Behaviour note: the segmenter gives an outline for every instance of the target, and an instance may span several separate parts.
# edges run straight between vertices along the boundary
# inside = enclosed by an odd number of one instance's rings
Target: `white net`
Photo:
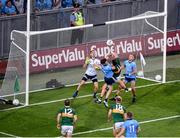
[[[0,93],[0,97],[6,99],[4,100],[9,100],[13,101],[14,99],[18,99],[20,104],[23,105],[24,105],[25,101],[25,89],[26,79],[25,75],[26,71],[26,55],[25,51],[26,51],[25,47],[26,47],[25,43],[26,39],[25,35],[17,33],[14,32],[12,36],[13,41],[12,42],[10,47],[10,51],[6,71],[2,85],[2,87]]]

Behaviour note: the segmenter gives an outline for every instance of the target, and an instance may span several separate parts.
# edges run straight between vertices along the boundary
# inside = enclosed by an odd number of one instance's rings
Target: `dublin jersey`
[[[124,77],[131,78],[136,78],[136,75],[132,74],[133,75],[128,75],[130,74],[135,70],[136,70],[137,67],[135,62],[131,61],[133,62],[128,61],[130,60],[126,60],[124,63],[125,70],[126,76]]]
[[[112,78],[114,73],[113,74],[112,68],[110,64],[106,64],[108,65],[103,65],[101,71],[102,69],[103,74],[104,72],[104,77],[107,78]]]
[[[113,104],[111,105],[112,115],[114,123],[119,122],[124,122],[124,114],[126,111],[125,107],[120,104]]]
[[[87,65],[87,69],[85,73],[86,74],[90,76],[94,76],[97,75],[96,69],[94,68],[94,64],[98,64],[99,65],[100,64],[100,60],[95,58],[96,59],[91,59],[93,58],[89,59],[89,64]]]
[[[62,127],[64,125],[69,126],[73,126],[73,123],[74,115],[76,115],[75,111],[73,111],[75,110],[69,107],[65,107],[58,112],[61,113],[62,118],[60,123]]]
[[[137,138],[135,137],[137,137],[137,133],[139,125],[139,124],[136,120],[130,119],[128,120],[126,120],[123,125],[122,127],[125,129],[125,137]]]

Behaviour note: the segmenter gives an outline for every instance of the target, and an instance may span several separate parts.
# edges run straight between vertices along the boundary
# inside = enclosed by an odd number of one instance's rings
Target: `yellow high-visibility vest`
[[[84,21],[83,16],[81,12],[74,12],[74,15],[76,19],[75,22],[77,26],[79,26],[84,25]]]

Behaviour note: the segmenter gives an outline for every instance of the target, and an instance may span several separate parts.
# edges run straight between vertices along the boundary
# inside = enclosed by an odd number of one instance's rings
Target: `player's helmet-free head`
[[[122,101],[122,97],[120,96],[116,96],[115,100],[116,98],[116,102],[121,103]]]
[[[67,98],[64,102],[65,107],[66,106],[70,106],[70,100],[68,99]]]
[[[107,60],[104,58],[102,59],[101,60],[101,64],[104,65],[105,65]]]
[[[129,61],[134,61],[134,55],[130,54],[128,58]]]
[[[132,119],[133,117],[133,113],[131,112],[127,112],[126,116],[127,114],[127,118]]]

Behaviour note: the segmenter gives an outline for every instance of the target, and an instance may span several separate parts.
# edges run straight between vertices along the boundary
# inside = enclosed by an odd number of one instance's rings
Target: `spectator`
[[[15,6],[17,10],[18,15],[19,14],[23,14],[25,10],[24,9],[24,0],[13,0]]]
[[[61,6],[61,0],[53,0],[53,9],[59,9]]]
[[[35,11],[39,11],[48,10],[52,9],[52,0],[36,0],[35,3]]]
[[[12,4],[11,0],[7,0],[6,3],[6,5],[4,11],[6,15],[16,15],[17,13],[15,6]]]
[[[0,7],[1,13],[2,16],[5,12],[4,9],[5,11],[6,1],[8,0],[0,0],[1,6],[0,5],[1,9]]]
[[[81,13],[79,6],[80,8],[80,4],[79,3],[75,3],[74,6],[74,11],[72,12],[70,16],[70,20],[71,26],[79,26],[84,25],[84,19],[82,11]],[[84,31],[83,29],[78,29],[76,30],[72,30],[71,43],[71,44],[75,44],[77,39],[78,39],[79,43],[82,43]]]
[[[2,14],[2,6],[3,8],[1,0],[0,1],[0,17]]]
[[[85,6],[85,1],[87,0],[75,0],[74,3],[79,3],[81,7],[84,6]]]
[[[62,8],[64,8],[73,7],[74,3],[74,1],[72,0],[62,0],[61,4]]]

